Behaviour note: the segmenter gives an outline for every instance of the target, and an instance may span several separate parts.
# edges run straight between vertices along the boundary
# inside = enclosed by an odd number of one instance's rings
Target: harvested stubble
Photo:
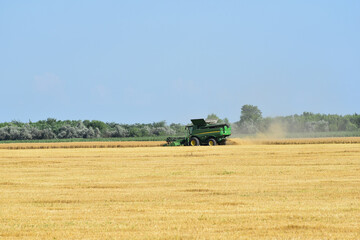
[[[238,138],[230,138],[227,143],[227,144],[232,145],[250,145],[254,144],[263,145],[283,145],[304,144],[347,144],[360,143],[360,137],[335,137],[333,138],[308,138],[286,139],[266,139],[258,138],[260,139],[253,138],[255,139],[247,138],[242,139]]]
[[[360,239],[360,144],[307,144],[303,145],[239,145],[211,147],[175,147],[82,149],[0,150],[0,239],[7,239]]]
[[[164,145],[167,142],[157,141],[131,141],[127,142],[123,141],[117,142],[75,142],[41,143],[16,143],[0,144],[0,149],[45,149],[68,148],[123,148],[130,147],[128,148],[137,147],[155,147]]]
[[[10,143],[0,144],[0,149],[45,149],[68,148],[122,148],[145,147],[155,147],[162,146],[167,142],[161,141],[120,141],[116,142],[65,142],[43,143]],[[335,138],[325,138],[291,139],[269,139],[233,138],[228,139],[227,144],[230,145],[273,145],[314,144],[335,144],[356,143],[360,143],[360,137],[339,137]]]

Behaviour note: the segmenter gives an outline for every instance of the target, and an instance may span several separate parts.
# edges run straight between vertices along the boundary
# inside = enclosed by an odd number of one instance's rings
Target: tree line
[[[310,132],[330,132],[347,131],[351,132],[356,131],[360,131],[360,115],[356,113],[344,116],[336,114],[317,114],[309,112],[305,112],[301,114],[296,114],[287,116],[269,117],[263,118],[261,110],[257,106],[249,105],[244,105],[241,109],[241,113],[240,120],[232,125],[238,132],[248,134],[266,132],[275,124],[279,125],[287,132],[293,133]]]
[[[77,120],[57,120],[53,118],[49,118],[46,120],[25,123],[16,121],[0,123],[0,141],[5,140],[29,140],[52,139],[87,138],[106,138],[145,137],[168,136],[186,136],[185,125],[173,123],[169,125],[164,121],[157,122],[146,124],[122,124],[111,122],[109,123],[96,120]],[[274,124],[279,124],[285,131],[293,133],[308,132],[317,132],[360,131],[360,115],[355,113],[351,115],[323,114],[317,114],[309,112],[287,116],[271,117],[263,117],[261,111],[257,106],[249,105],[243,105],[241,109],[240,120],[231,124],[227,118],[221,119],[215,113],[207,115],[207,119],[215,120],[219,123],[226,123],[232,126],[233,132],[245,134],[255,134],[269,131]]]
[[[185,135],[184,125],[172,123],[174,124],[167,125],[165,121],[156,122],[149,124],[120,124],[112,122],[108,123],[96,120],[91,121],[87,120],[81,121],[67,120],[63,121],[52,118],[47,118],[49,119],[35,122],[31,122],[25,123],[17,121],[8,122],[4,123],[0,123],[0,140],[29,140],[52,139],[86,138],[108,138],[141,137],[170,136]]]

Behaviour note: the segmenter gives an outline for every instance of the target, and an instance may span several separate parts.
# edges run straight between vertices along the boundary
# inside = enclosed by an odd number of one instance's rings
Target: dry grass
[[[0,239],[7,239],[360,239],[360,144],[307,144],[303,145],[237,145],[212,147],[168,147],[134,148],[54,149],[0,150]]]

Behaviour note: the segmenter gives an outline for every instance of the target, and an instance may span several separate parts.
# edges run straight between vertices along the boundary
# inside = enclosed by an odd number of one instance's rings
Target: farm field
[[[64,148],[112,148],[147,147],[152,147],[163,146],[167,142],[162,140],[152,141],[146,141],[138,140],[124,141],[123,139],[120,141],[107,141],[110,139],[106,139],[106,141],[81,141],[84,139],[80,139],[80,142],[22,142],[24,141],[7,142],[0,144],[0,149],[41,149]],[[282,145],[291,144],[289,145],[298,144],[335,144],[356,143],[360,143],[360,137],[335,137],[333,138],[303,138],[289,139],[245,138],[231,138],[227,140],[227,145]],[[77,139],[71,139],[75,141]]]
[[[156,136],[152,137],[125,137],[117,138],[119,137],[103,138],[79,138],[59,139],[55,139],[27,140],[4,140],[0,141],[0,145],[4,144],[15,143],[58,143],[87,142],[118,142],[116,143],[123,142],[138,142],[161,141],[165,141],[167,137],[165,136]]]
[[[0,149],[43,149],[66,148],[126,148],[147,147],[158,147],[163,145],[167,142],[163,141],[126,141],[128,142],[122,141],[117,142],[64,142],[42,143],[12,143],[0,144]]]
[[[21,147],[0,149],[0,239],[6,239],[360,239],[360,143],[351,140],[352,144],[337,142],[337,144],[320,142],[306,144],[273,142],[273,144],[233,139],[232,145],[211,147],[144,147],[140,145],[89,147],[76,147],[34,149]]]

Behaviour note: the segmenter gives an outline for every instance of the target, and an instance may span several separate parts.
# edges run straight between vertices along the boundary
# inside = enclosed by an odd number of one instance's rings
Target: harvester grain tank
[[[191,119],[192,124],[186,126],[187,133],[187,137],[176,137],[178,138],[169,137],[167,140],[168,146],[180,146],[182,145],[189,146],[210,145],[208,146],[221,145],[226,145],[226,138],[231,135],[231,128],[228,124],[222,123],[217,123],[209,120],[199,119]]]

